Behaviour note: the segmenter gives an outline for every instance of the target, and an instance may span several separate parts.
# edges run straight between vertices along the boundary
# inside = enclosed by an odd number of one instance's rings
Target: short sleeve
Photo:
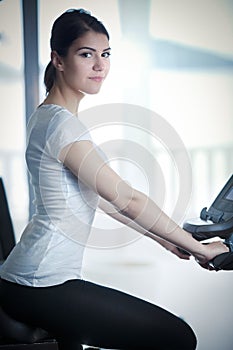
[[[46,141],[47,150],[52,157],[59,160],[59,156],[62,149],[66,146],[74,142],[86,140],[87,141],[92,141],[90,134],[87,129],[81,121],[76,117],[72,115],[61,114],[55,116],[50,122],[47,132]]]

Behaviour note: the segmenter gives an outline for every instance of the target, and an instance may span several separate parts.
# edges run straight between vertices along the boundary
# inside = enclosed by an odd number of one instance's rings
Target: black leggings
[[[1,305],[13,318],[43,328],[53,335],[58,341],[60,350],[75,350],[82,349],[82,344],[111,349],[123,349],[192,350],[196,348],[196,338],[191,328],[181,319],[161,308],[148,302],[119,291],[82,280],[71,280],[60,285],[49,287],[28,287],[1,280]]]

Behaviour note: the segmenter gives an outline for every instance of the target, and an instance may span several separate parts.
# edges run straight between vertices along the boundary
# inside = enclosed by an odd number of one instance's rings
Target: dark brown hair
[[[97,33],[100,33],[106,35],[109,41],[109,35],[104,25],[87,11],[82,9],[70,9],[65,12],[60,16],[56,19],[53,25],[51,33],[50,46],[52,51],[56,51],[60,56],[64,57],[67,55],[69,47],[72,45],[73,41],[83,36],[87,32],[91,30]],[[56,70],[51,61],[50,61],[46,68],[44,76],[44,82],[46,89],[47,94],[53,86],[54,82],[56,78]]]

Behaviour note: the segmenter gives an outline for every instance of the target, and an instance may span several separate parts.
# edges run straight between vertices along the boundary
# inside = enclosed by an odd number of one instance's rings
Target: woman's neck
[[[85,95],[80,91],[79,95],[66,94],[59,89],[58,87],[54,86],[48,94],[43,103],[41,104],[54,104],[59,105],[67,109],[68,110],[73,114],[77,114],[79,105],[80,102]]]

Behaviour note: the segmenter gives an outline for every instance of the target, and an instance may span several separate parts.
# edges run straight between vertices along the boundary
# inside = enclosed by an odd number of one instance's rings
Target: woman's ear
[[[63,61],[61,57],[60,57],[56,51],[52,51],[51,54],[51,61],[53,65],[57,70],[62,71],[63,71]]]

